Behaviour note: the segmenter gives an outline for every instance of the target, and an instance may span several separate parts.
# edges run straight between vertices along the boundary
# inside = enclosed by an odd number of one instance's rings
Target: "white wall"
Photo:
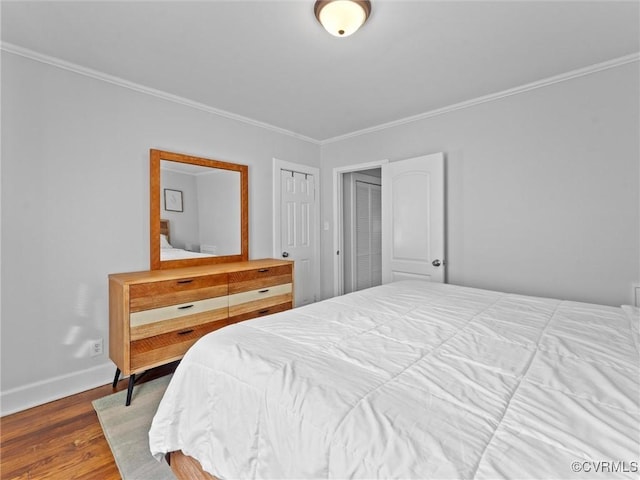
[[[149,148],[155,148],[249,165],[250,257],[271,257],[272,247],[271,161],[273,157],[318,166],[320,155],[319,146],[285,134],[243,123],[2,51],[2,228],[1,277],[2,286],[1,385],[3,414],[111,381],[115,367],[108,359],[108,273],[149,269]],[[89,358],[85,342],[98,337],[105,339],[105,354]]]
[[[384,159],[395,160],[441,151],[446,153],[448,282],[456,284],[614,305],[631,302],[631,283],[640,279],[639,118],[638,62],[628,64],[425,119],[322,145],[322,218],[332,224],[332,168]],[[324,298],[333,294],[333,231],[322,231],[322,289]]]
[[[197,180],[199,196],[199,202],[201,214],[200,244],[215,247],[216,255],[238,255],[241,251],[241,183],[240,172],[224,170],[217,170],[212,173],[198,176]]]
[[[160,218],[169,221],[169,230],[170,244],[175,248],[186,248],[187,244],[194,245],[199,245],[200,241],[199,200],[198,187],[195,175],[166,170],[161,168],[160,173],[160,183],[161,187],[160,196]],[[182,192],[183,208],[183,212],[169,211],[165,209],[165,189],[177,190]]]

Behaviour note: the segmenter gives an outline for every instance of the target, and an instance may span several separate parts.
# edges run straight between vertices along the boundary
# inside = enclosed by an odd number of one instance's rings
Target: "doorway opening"
[[[364,170],[381,169],[380,187],[381,193],[381,262],[382,284],[405,279],[417,279],[440,282],[446,281],[445,243],[445,211],[444,154],[439,152],[391,162],[383,161],[334,169],[334,294],[341,295],[346,292],[345,269],[345,251],[354,240],[345,241],[345,232],[350,229],[349,215],[358,216],[358,207],[355,214],[345,213],[345,184],[350,181],[349,173],[360,173]],[[370,200],[375,195],[373,186],[361,194]],[[369,230],[368,246],[374,245],[373,236],[374,230]],[[374,264],[369,254],[368,266],[372,274]],[[362,210],[371,212],[371,204]],[[366,236],[361,236],[365,245]]]
[[[382,262],[381,191],[382,185],[381,168],[388,160],[354,165],[334,169],[334,292],[336,296],[381,284],[382,280]]]
[[[381,168],[343,174],[343,207],[342,211],[343,221],[343,277],[344,293],[349,293],[382,284],[382,235]]]

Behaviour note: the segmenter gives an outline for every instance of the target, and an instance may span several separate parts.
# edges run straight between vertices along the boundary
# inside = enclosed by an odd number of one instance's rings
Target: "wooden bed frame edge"
[[[199,462],[194,458],[184,454],[182,451],[174,451],[166,454],[165,459],[170,466],[172,471],[178,480],[218,480],[217,478],[206,472],[202,468]]]

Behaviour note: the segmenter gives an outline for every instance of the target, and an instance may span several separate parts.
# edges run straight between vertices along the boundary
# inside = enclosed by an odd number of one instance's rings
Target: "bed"
[[[171,243],[170,225],[169,220],[161,219],[160,222],[160,236],[159,240],[160,244],[160,260],[163,261],[177,260],[197,258],[203,258],[217,256],[214,254],[201,252],[197,252],[173,247]]]
[[[229,326],[203,337],[187,353],[173,376],[148,433],[152,455],[161,460],[174,451],[198,461],[204,471],[221,478],[637,478],[640,444],[638,311],[632,307],[618,308],[512,294],[420,281],[401,281],[377,287],[262,318]]]

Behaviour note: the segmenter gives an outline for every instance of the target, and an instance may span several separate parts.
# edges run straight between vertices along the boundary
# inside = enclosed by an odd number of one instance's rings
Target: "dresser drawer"
[[[133,313],[130,316],[130,340],[136,340],[164,333],[169,331],[189,328],[213,321],[228,318],[228,297],[224,296],[185,304],[165,307]]]
[[[135,312],[130,314],[130,326],[134,327],[170,319],[174,319],[210,311],[223,310],[227,308],[228,300],[227,296],[211,298],[185,303]]]
[[[165,306],[191,302],[207,298],[225,296],[228,291],[228,274],[223,274],[194,277],[187,277],[174,280],[133,284],[129,288],[129,302],[130,312],[136,312]]]
[[[228,321],[226,319],[211,322],[191,328],[182,329],[134,341],[130,343],[130,362],[132,371],[143,370],[157,365],[161,365],[181,358],[192,345],[200,338],[204,335],[227,325]]]
[[[233,317],[247,313],[256,311],[288,302],[292,302],[292,283],[277,285],[265,288],[238,293],[229,295],[229,316]]]
[[[229,318],[229,323],[234,323],[243,321],[288,310],[293,308],[292,301],[282,303],[278,304],[255,309],[234,315]]]
[[[229,273],[229,294],[233,294],[241,292],[245,292],[253,290],[257,290],[276,285],[292,283],[292,265],[282,265],[278,266]]]

